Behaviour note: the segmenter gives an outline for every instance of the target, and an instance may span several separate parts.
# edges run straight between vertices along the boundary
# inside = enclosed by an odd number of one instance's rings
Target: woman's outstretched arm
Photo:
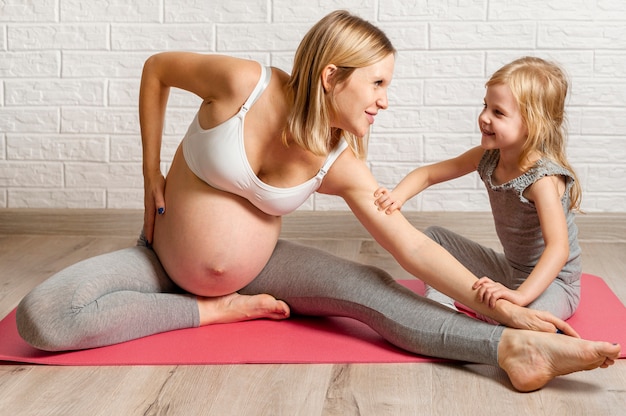
[[[449,253],[418,230],[399,212],[389,215],[378,210],[375,204],[373,194],[379,186],[364,162],[358,159],[349,151],[345,151],[329,171],[319,192],[342,196],[359,220],[379,244],[394,256],[400,265],[414,276],[465,305],[510,327],[554,332],[558,329],[565,333],[577,336],[576,332],[566,323],[548,313],[521,308],[505,300],[499,300],[493,309],[479,300],[473,286],[478,279]]]

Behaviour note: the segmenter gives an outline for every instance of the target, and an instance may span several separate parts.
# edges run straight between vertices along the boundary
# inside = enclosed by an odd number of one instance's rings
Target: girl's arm
[[[572,328],[561,320],[547,313],[521,308],[505,300],[499,300],[493,309],[478,300],[476,291],[471,288],[478,279],[444,249],[415,228],[398,212],[387,215],[377,210],[371,202],[371,195],[377,187],[377,182],[363,161],[357,159],[348,149],[341,155],[328,172],[319,191],[324,193],[342,196],[353,212],[378,243],[394,256],[400,265],[413,275],[440,291],[473,309],[511,327],[555,332],[557,328],[571,335],[576,335]]]
[[[170,88],[174,87],[190,91],[203,99],[203,106],[219,107],[224,102],[223,107],[228,107],[228,100],[238,99],[236,85],[236,77],[245,65],[255,66],[260,73],[260,66],[256,63],[219,55],[209,55],[181,52],[167,52],[154,55],[147,59],[143,69],[139,95],[139,113],[143,153],[144,197],[144,231],[148,242],[152,241],[153,231],[156,211],[165,209],[163,193],[166,184],[160,168],[161,145],[165,114]],[[240,81],[242,88],[252,88]]]
[[[388,214],[400,209],[405,202],[430,186],[439,183],[451,180],[465,175],[475,171],[484,151],[481,147],[475,147],[456,157],[432,164],[420,167],[412,171],[402,179],[392,192],[384,188],[378,188],[374,195],[376,199],[376,204],[380,210],[384,210]]]
[[[567,261],[569,254],[569,245],[567,224],[561,201],[562,194],[565,190],[565,180],[560,176],[548,176],[539,180],[526,190],[525,196],[535,204],[545,244],[545,248],[537,264],[524,282],[515,290],[511,290],[488,279],[483,279],[475,287],[479,292],[480,299],[492,306],[496,300],[502,298],[510,301],[521,306],[526,306],[539,297],[555,279]]]

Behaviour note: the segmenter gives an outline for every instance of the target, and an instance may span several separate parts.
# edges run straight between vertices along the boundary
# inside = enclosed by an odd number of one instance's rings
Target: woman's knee
[[[58,330],[60,322],[57,318],[57,314],[53,307],[52,300],[44,295],[36,288],[24,297],[18,305],[16,312],[16,324],[18,333],[22,339],[32,346],[36,348],[48,351],[56,351],[64,349],[66,341],[62,339],[64,332]]]

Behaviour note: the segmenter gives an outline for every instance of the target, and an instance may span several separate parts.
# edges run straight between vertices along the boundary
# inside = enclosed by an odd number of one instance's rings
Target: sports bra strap
[[[268,86],[271,79],[271,68],[261,65],[261,75],[259,80],[257,84],[252,92],[246,101],[243,105],[241,109],[242,112],[247,112],[249,109],[256,101],[261,95],[264,90]]]

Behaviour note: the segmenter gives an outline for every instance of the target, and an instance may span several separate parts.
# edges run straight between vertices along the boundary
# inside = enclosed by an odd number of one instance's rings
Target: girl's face
[[[364,137],[370,129],[379,110],[386,109],[388,105],[387,90],[393,74],[395,59],[395,55],[391,54],[372,65],[354,70],[346,81],[336,85],[333,92],[337,111],[330,126],[339,128],[354,134],[358,137]]]
[[[523,122],[517,101],[509,87],[503,84],[488,86],[484,100],[484,107],[478,119],[479,127],[482,133],[481,146],[487,150],[497,149],[504,150],[521,151],[523,145],[527,136],[527,129]]]

